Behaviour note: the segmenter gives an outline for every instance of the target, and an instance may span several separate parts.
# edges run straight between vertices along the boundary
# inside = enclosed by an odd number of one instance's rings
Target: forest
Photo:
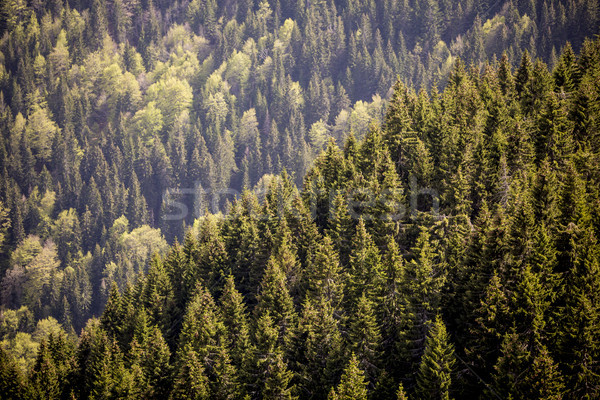
[[[600,397],[600,14],[597,0],[303,0],[49,0],[4,0],[0,5],[0,392],[5,399],[448,399],[452,398],[521,399],[591,399]]]

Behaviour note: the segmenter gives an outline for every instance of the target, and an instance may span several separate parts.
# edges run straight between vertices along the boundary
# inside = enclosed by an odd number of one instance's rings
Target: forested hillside
[[[600,397],[600,136],[600,74],[599,5],[595,0],[547,1],[267,1],[57,0],[49,2],[8,0],[0,5],[0,391],[7,398],[115,398],[298,399],[479,398],[575,399]]]

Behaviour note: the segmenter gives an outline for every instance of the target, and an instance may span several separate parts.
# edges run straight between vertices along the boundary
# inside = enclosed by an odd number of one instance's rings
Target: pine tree
[[[35,393],[40,398],[59,398],[61,391],[58,372],[56,368],[47,344],[44,340],[40,346],[36,362],[33,368],[32,380]]]
[[[0,389],[7,400],[16,400],[24,398],[25,387],[22,374],[19,368],[12,357],[5,351],[3,347],[0,347]]]
[[[335,383],[343,367],[343,345],[340,330],[340,323],[334,314],[334,310],[330,302],[324,297],[313,302],[309,299],[304,300],[302,313],[290,342],[287,346],[288,357],[291,362],[290,367],[299,374],[302,379],[299,391],[317,399],[325,399],[329,388]]]
[[[330,303],[334,308],[336,315],[341,312],[344,295],[344,291],[346,276],[339,262],[338,257],[333,247],[331,239],[326,235],[321,242],[317,244],[315,251],[310,255],[306,272],[307,297],[316,301],[323,299]]]
[[[381,289],[380,302],[376,304],[376,308],[378,319],[381,323],[382,345],[383,355],[386,367],[385,369],[391,371],[399,371],[399,366],[400,358],[397,352],[396,345],[400,337],[400,331],[404,323],[403,319],[406,315],[407,297],[405,270],[405,266],[402,258],[399,253],[399,249],[395,240],[389,236],[388,241],[387,250],[383,259],[383,268],[385,279]]]
[[[174,293],[170,279],[161,260],[156,255],[150,262],[150,266],[144,281],[144,287],[142,297],[142,303],[148,313],[153,324],[157,324],[164,335],[171,337],[172,315],[175,305]]]
[[[423,353],[428,326],[439,312],[441,307],[442,295],[441,291],[445,281],[445,275],[438,260],[435,252],[430,243],[430,234],[423,228],[420,233],[416,243],[412,250],[414,257],[406,266],[406,280],[412,283],[408,285],[406,314],[403,319],[402,337],[398,344],[402,351],[408,351],[412,358]]]
[[[350,274],[349,281],[349,296],[348,301],[352,303],[357,301],[363,292],[371,301],[376,301],[377,288],[382,284],[381,257],[378,249],[373,241],[372,236],[368,233],[363,219],[361,218],[358,223],[355,234],[352,240],[352,244],[349,263],[349,270]]]
[[[279,336],[280,340],[284,340],[289,334],[296,319],[296,315],[293,302],[286,285],[286,278],[277,260],[272,258],[268,261],[257,298],[258,303],[254,311],[258,317],[266,312],[271,312],[276,325],[279,330]]]
[[[442,399],[449,399],[451,390],[453,368],[455,363],[454,348],[450,340],[444,324],[438,313],[435,320],[432,324],[428,333],[425,345],[425,351],[421,360],[417,374],[417,394],[420,398],[427,399],[433,398]]]
[[[348,331],[349,347],[356,357],[359,363],[360,368],[364,371],[367,381],[374,382],[380,369],[381,351],[381,333],[373,309],[373,305],[363,292],[356,305],[354,313],[350,319],[350,325]]]
[[[228,342],[231,349],[231,358],[234,365],[241,366],[246,362],[247,355],[247,351],[250,345],[250,335],[248,323],[248,317],[242,295],[236,290],[233,276],[229,275],[226,279],[225,287],[221,296],[219,302],[224,324],[227,330]]]
[[[401,383],[398,388],[397,393],[397,400],[407,400],[408,398],[408,397],[405,392],[402,383]]]
[[[347,265],[350,253],[351,239],[354,232],[352,221],[349,212],[347,199],[341,191],[336,196],[333,201],[329,221],[329,225],[326,231],[334,245],[337,252],[339,254],[342,265]]]
[[[187,343],[182,352],[182,357],[179,361],[180,364],[174,377],[173,386],[170,396],[171,399],[200,400],[206,400],[211,399],[208,384],[208,380],[203,363],[199,358],[197,352],[192,348],[192,344]]]
[[[100,320],[102,326],[108,333],[114,337],[119,337],[121,327],[123,323],[124,315],[122,307],[121,297],[116,283],[112,280],[108,299],[106,303],[104,311]]]
[[[353,353],[345,369],[340,382],[335,391],[332,388],[333,395],[330,395],[329,399],[334,398],[340,400],[367,400],[367,383],[365,382],[364,373],[360,368],[356,357]]]
[[[599,327],[598,291],[596,289],[600,283],[600,258],[598,254],[597,240],[591,230],[587,229],[582,232],[574,249],[575,256],[570,274],[565,279],[565,308],[561,311],[560,353],[567,371],[568,379],[566,383],[572,396],[580,398],[590,398],[597,397],[600,389],[599,381],[600,373],[597,364],[593,360],[597,360],[599,348],[597,339],[600,335],[598,331]]]

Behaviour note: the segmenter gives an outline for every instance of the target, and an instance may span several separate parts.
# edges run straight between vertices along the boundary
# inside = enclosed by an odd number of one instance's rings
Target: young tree
[[[449,399],[451,390],[453,368],[455,363],[454,347],[450,341],[446,328],[441,318],[438,313],[435,320],[430,327],[425,344],[425,351],[420,363],[417,375],[417,388],[416,392],[419,397],[423,399],[429,399],[433,398],[444,399]]]
[[[382,282],[381,259],[380,253],[366,227],[364,222],[361,217],[357,226],[355,235],[353,237],[349,263],[349,295],[348,302],[355,303],[364,292],[371,301],[377,301],[376,294]]]
[[[373,309],[373,305],[363,293],[357,302],[354,313],[350,319],[350,324],[348,332],[349,347],[357,359],[362,370],[364,371],[366,380],[372,384],[378,376],[380,368],[382,336]]]
[[[360,369],[358,360],[353,353],[342,376],[341,381],[334,391],[333,387],[328,399],[349,400],[366,400],[368,392],[367,389],[367,384],[365,381],[364,372]]]

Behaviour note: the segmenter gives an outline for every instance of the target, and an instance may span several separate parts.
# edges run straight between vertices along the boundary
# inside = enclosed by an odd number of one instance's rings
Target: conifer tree
[[[556,88],[566,93],[573,92],[579,82],[579,73],[575,55],[570,43],[567,42],[561,53],[559,61],[553,72],[554,83]]]
[[[267,377],[265,383],[262,393],[262,398],[266,400],[296,400],[298,397],[294,395],[295,390],[295,386],[291,385],[293,374],[287,367],[282,352],[275,352],[275,353],[271,360],[266,372]]]
[[[260,267],[261,258],[258,228],[255,219],[245,215],[236,215],[234,210],[228,222],[223,228],[223,234],[226,244],[226,250],[229,257],[229,264],[239,289],[242,294],[246,297],[248,302],[252,304],[256,301],[254,288],[256,288],[260,282],[262,275]]]
[[[382,281],[381,260],[380,253],[366,227],[363,219],[361,218],[358,223],[352,242],[349,264],[349,270],[350,274],[349,281],[349,302],[356,302],[360,297],[362,293],[366,294],[368,298],[375,302],[376,299],[376,292]]]
[[[219,301],[220,309],[223,316],[223,321],[227,332],[229,345],[231,349],[230,353],[233,364],[239,366],[243,366],[246,361],[247,355],[247,351],[250,345],[250,335],[248,323],[248,317],[242,295],[236,290],[233,276],[229,275],[226,279],[225,287]]]
[[[33,369],[32,381],[36,397],[41,398],[58,398],[61,394],[61,389],[59,381],[59,375],[49,350],[46,342],[45,341],[41,343],[36,362]]]
[[[24,398],[25,387],[22,374],[17,365],[10,355],[0,346],[0,389],[7,400],[16,400]]]
[[[124,321],[123,320],[124,316],[121,301],[121,297],[116,283],[112,280],[108,299],[100,321],[105,330],[114,337],[119,337],[120,329]]]
[[[200,400],[206,400],[211,399],[208,384],[208,380],[202,360],[199,359],[197,354],[190,343],[187,343],[182,352],[183,357],[179,361],[180,364],[174,377],[173,386],[170,396],[171,399]]]
[[[538,351],[534,358],[531,369],[531,372],[528,376],[528,381],[529,393],[526,395],[531,398],[558,399],[564,398],[565,391],[564,379],[557,364],[553,359],[546,347],[542,346]]]
[[[402,383],[399,385],[396,395],[397,393],[397,400],[407,400],[408,398],[408,397],[405,392]]]
[[[573,265],[569,275],[565,280],[565,307],[561,314],[561,324],[560,351],[561,357],[568,373],[568,379],[566,384],[572,395],[581,398],[592,398],[598,396],[600,372],[595,361],[598,356],[598,332],[599,326],[598,293],[596,289],[600,283],[600,265],[597,241],[594,234],[588,229],[582,232],[579,244],[575,245]]]
[[[334,398],[340,400],[366,400],[368,392],[366,387],[367,383],[365,381],[364,372],[360,369],[358,360],[353,353],[345,369],[340,382],[335,391],[332,388],[332,393],[328,399]]]
[[[349,346],[351,350],[355,355],[361,368],[365,374],[366,379],[372,383],[376,378],[380,368],[381,352],[381,333],[375,315],[372,304],[363,292],[357,303],[354,312],[351,318],[348,332]]]
[[[403,351],[408,351],[412,358],[424,352],[427,327],[439,312],[441,307],[442,295],[441,291],[445,281],[445,274],[430,243],[430,234],[423,228],[412,251],[415,258],[406,265],[406,279],[412,283],[408,285],[406,314],[403,319],[402,338],[398,344]]]
[[[531,79],[533,66],[529,53],[526,49],[523,54],[519,68],[517,70],[515,78],[515,88],[518,95],[520,99],[526,99],[528,95],[527,91],[527,87],[530,79]]]
[[[351,239],[354,232],[352,221],[349,212],[347,199],[342,192],[339,192],[333,200],[327,233],[334,245],[335,249],[339,253],[341,265],[347,265],[350,253]]]
[[[131,346],[130,355],[132,359],[132,364],[139,366],[143,377],[143,396],[147,398],[160,399],[168,398],[171,388],[171,367],[169,363],[170,351],[166,343],[160,330],[157,326],[147,326],[135,336]]]
[[[239,392],[239,388],[237,372],[231,361],[227,347],[226,336],[226,330],[219,312],[210,293],[198,283],[195,295],[189,303],[179,341],[178,360],[185,359],[184,351],[190,347],[196,352],[199,360],[203,363],[209,382],[211,398],[225,399],[229,396],[234,396]]]
[[[254,365],[252,369],[255,380],[250,386],[256,394],[260,393],[263,398],[281,398],[288,399],[293,398],[292,393],[294,390],[291,381],[293,374],[287,367],[281,347],[278,343],[278,329],[268,311],[258,318],[254,334],[254,341],[255,346],[253,359]]]
[[[381,323],[382,344],[383,356],[385,360],[386,370],[398,371],[399,357],[396,349],[396,345],[401,335],[400,330],[403,325],[403,319],[406,315],[407,297],[407,285],[405,273],[405,266],[402,258],[399,253],[399,249],[395,240],[389,236],[386,252],[383,259],[383,268],[385,280],[381,288],[380,302],[375,304],[378,318]]]
[[[279,328],[280,339],[284,339],[289,334],[294,322],[296,318],[293,301],[287,288],[285,276],[279,264],[275,259],[271,258],[268,262],[260,287],[257,297],[258,302],[255,311],[256,315],[261,315],[266,312],[272,312],[275,323]]]
[[[514,89],[514,78],[512,74],[510,62],[508,56],[505,51],[502,56],[498,70],[498,78],[499,84],[503,95],[510,99]]]
[[[341,312],[344,295],[344,289],[346,280],[346,276],[341,267],[336,253],[333,247],[331,239],[326,235],[321,242],[317,244],[315,251],[310,257],[306,274],[307,297],[316,301],[323,299],[329,302],[334,308],[336,315]]]
[[[295,298],[298,298],[301,291],[302,273],[294,244],[293,245],[292,235],[285,218],[280,220],[278,229],[275,235],[276,240],[275,249],[273,250],[272,257],[277,261],[280,266],[282,271],[285,275],[286,280],[285,281],[291,296]]]
[[[315,249],[317,244],[322,238],[308,208],[300,196],[296,196],[292,201],[291,209],[287,215],[289,224],[291,230],[297,246],[298,257],[302,266],[306,267],[310,255]]]
[[[150,262],[150,267],[144,281],[143,298],[143,304],[146,309],[153,324],[157,324],[164,335],[172,336],[170,331],[172,324],[172,314],[175,306],[175,302],[173,290],[170,279],[165,269],[161,260],[156,256]]]
[[[299,320],[290,343],[287,347],[291,363],[290,367],[299,374],[302,379],[299,391],[308,393],[311,397],[322,399],[326,398],[329,388],[334,385],[343,367],[343,345],[340,330],[340,323],[334,314],[334,310],[330,302],[325,298],[318,299],[314,302],[307,298],[303,304],[302,314]]]
[[[420,398],[427,399],[431,398],[450,399],[453,369],[455,363],[454,348],[450,340],[444,324],[438,313],[435,320],[432,324],[428,333],[425,345],[425,351],[420,363],[417,375],[417,394]]]

